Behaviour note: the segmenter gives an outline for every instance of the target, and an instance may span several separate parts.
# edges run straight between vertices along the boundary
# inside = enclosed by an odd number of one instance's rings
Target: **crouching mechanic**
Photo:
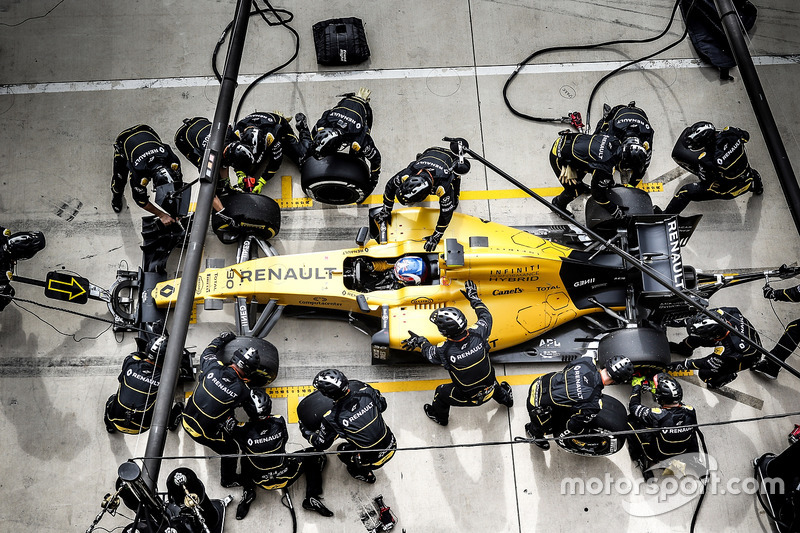
[[[163,359],[167,346],[167,335],[162,335],[151,340],[144,349],[132,353],[125,358],[118,378],[119,384],[117,392],[109,397],[105,405],[104,420],[108,433],[120,432],[130,434],[143,433],[149,429],[152,421],[153,410],[160,383]],[[172,407],[167,426],[169,430],[176,430],[183,407],[183,403],[177,402]]]
[[[439,216],[433,234],[426,237],[425,250],[429,252],[434,250],[447,228],[458,205],[462,175],[468,172],[470,168],[469,162],[458,157],[448,149],[439,147],[432,147],[417,155],[415,161],[389,179],[384,189],[383,207],[374,217],[376,223],[390,222],[395,198],[405,206],[412,205],[424,200],[429,195],[439,196]]]
[[[492,399],[509,408],[513,406],[513,396],[511,387],[507,382],[498,383],[489,355],[490,348],[488,342],[492,326],[492,317],[487,307],[479,298],[476,284],[468,279],[462,292],[478,316],[477,324],[468,330],[466,316],[458,308],[448,307],[435,310],[431,315],[430,319],[446,339],[444,343],[434,347],[426,338],[409,331],[410,337],[403,341],[403,347],[409,350],[420,348],[422,354],[429,362],[443,366],[450,373],[451,383],[439,385],[435,390],[433,403],[424,405],[425,414],[433,421],[445,427],[448,423],[450,406],[476,406],[481,405]]]
[[[177,190],[182,184],[182,176],[179,159],[168,145],[164,144],[151,126],[140,124],[123,131],[117,137],[114,144],[113,176],[111,181],[112,201],[112,209],[119,214],[122,209],[122,201],[125,185],[129,178],[133,198],[136,204],[159,219],[166,226],[174,223],[179,215],[180,198],[165,198],[155,200],[160,203],[158,207],[150,201],[146,187],[151,181],[156,189],[173,182]]]
[[[704,314],[700,313],[687,321],[686,328],[688,336],[679,343],[670,342],[671,352],[689,358],[697,347],[713,347],[714,351],[706,357],[671,363],[666,367],[670,371],[698,370],[698,377],[712,389],[721,387],[731,382],[738,376],[738,372],[752,367],[760,360],[760,354],[747,338],[760,345],[760,337],[752,325],[736,307],[723,307],[708,310],[716,314],[739,332],[736,335]]]
[[[332,517],[333,513],[322,503],[320,496],[322,492],[322,472],[326,462],[325,455],[287,456],[285,447],[288,440],[287,424],[281,415],[271,415],[272,403],[270,396],[262,389],[252,389],[249,398],[243,405],[244,410],[248,417],[248,422],[238,423],[234,417],[228,418],[225,428],[234,438],[246,456],[242,461],[242,471],[241,480],[244,490],[241,501],[237,507],[236,520],[244,519],[256,497],[256,485],[268,491],[288,488],[304,474],[306,479],[306,496],[302,503],[303,509],[312,510],[326,517]],[[315,448],[306,448],[302,452],[312,452]]]
[[[627,185],[634,187],[638,185],[646,172],[651,160],[654,132],[644,111],[636,106],[634,100],[627,105],[619,105],[611,107],[604,103],[604,113],[595,129],[594,134],[609,133],[618,139],[622,144],[624,152],[629,163],[628,168],[621,171],[622,174],[629,172],[627,179]]]
[[[654,376],[652,386],[642,377],[635,377],[632,381],[633,387],[629,402],[629,426],[635,430],[650,428],[664,428],[656,432],[638,432],[633,434],[628,447],[631,458],[640,470],[645,480],[652,478],[653,473],[647,469],[653,464],[685,453],[697,453],[699,449],[697,438],[697,418],[694,408],[682,403],[683,393],[681,386],[673,377],[666,373],[659,373]],[[660,407],[652,408],[641,405],[641,394],[644,389],[652,390],[655,399]]]
[[[381,413],[386,410],[387,402],[380,392],[367,384],[356,380],[350,380],[338,369],[327,369],[318,373],[313,380],[313,385],[320,393],[334,401],[333,407],[323,415],[320,427],[315,433],[301,425],[300,429],[306,439],[318,450],[328,449],[339,436],[347,441],[338,446],[338,458],[347,465],[347,471],[351,477],[370,484],[375,483],[376,479],[373,470],[383,467],[394,455],[397,447],[396,439],[384,420]]]
[[[221,455],[238,454],[239,448],[235,440],[224,430],[225,424],[236,408],[249,398],[250,390],[247,384],[249,377],[257,371],[259,363],[258,351],[254,348],[240,349],[234,353],[228,365],[224,365],[218,358],[218,351],[237,336],[226,330],[211,342],[201,355],[199,381],[187,403],[182,418],[183,427],[193,440]],[[240,486],[237,470],[238,457],[222,457],[220,471],[221,485],[226,488]]]
[[[351,155],[367,160],[370,168],[370,179],[373,185],[377,184],[381,169],[381,155],[377,148],[371,135],[373,120],[372,108],[369,102],[370,90],[361,87],[357,93],[344,94],[336,107],[325,111],[310,133],[313,141],[307,155],[313,155],[319,157],[325,157],[347,147]],[[304,129],[298,122],[298,127],[301,137],[305,135]]]
[[[568,416],[566,424],[566,432],[573,434],[580,434],[593,427],[593,422],[602,408],[602,392],[605,385],[629,382],[633,375],[633,366],[629,357],[615,356],[607,361],[604,368],[598,370],[595,359],[587,355],[575,360],[559,372],[552,372],[536,378],[530,386],[527,402],[527,408],[531,422],[525,425],[525,431],[538,447],[549,450],[550,444],[544,437],[553,433],[553,417],[556,410],[564,410]]]
[[[773,356],[785,362],[793,352],[800,344],[800,319],[796,319],[787,325],[783,334],[775,345],[770,351]],[[785,289],[775,289],[767,284],[763,289],[763,294],[765,298],[776,301],[787,302],[800,302],[800,285]],[[761,375],[770,379],[776,379],[781,368],[778,364],[764,357],[752,367],[753,371]]]

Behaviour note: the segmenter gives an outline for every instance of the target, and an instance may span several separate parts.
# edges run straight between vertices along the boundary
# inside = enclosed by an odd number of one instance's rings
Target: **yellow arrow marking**
[[[53,279],[49,280],[48,286],[48,290],[70,294],[69,300],[76,298],[86,293],[86,289],[79,284],[75,278],[71,278],[69,283]],[[53,284],[58,284],[65,285],[71,288],[68,290],[55,288]],[[71,294],[74,292],[70,289],[76,285],[80,290],[80,292],[76,294]]]

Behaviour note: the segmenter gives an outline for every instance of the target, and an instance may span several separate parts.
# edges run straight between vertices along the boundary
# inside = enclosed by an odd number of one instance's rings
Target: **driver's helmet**
[[[632,362],[628,357],[618,355],[611,358],[607,361],[605,367],[609,375],[614,382],[618,384],[630,381],[633,377],[634,369]]]
[[[681,386],[675,378],[666,373],[658,373],[655,378],[657,383],[655,390],[655,400],[661,405],[666,405],[678,403],[682,400],[683,393]]]
[[[430,194],[432,187],[432,179],[430,173],[426,168],[418,171],[415,175],[409,175],[401,177],[401,183],[396,195],[399,202],[404,205],[410,205],[421,201]]]
[[[442,335],[448,338],[456,338],[460,337],[466,332],[467,324],[466,316],[458,308],[452,307],[445,307],[435,310],[430,316],[430,320],[435,324]]]
[[[316,152],[320,155],[323,156],[329,155],[338,151],[342,144],[341,135],[343,134],[336,128],[327,127],[317,131],[313,139]]]
[[[716,129],[712,123],[705,121],[700,121],[690,126],[690,131],[685,140],[686,147],[691,150],[699,150],[707,148],[712,143],[716,136]]]
[[[703,313],[699,313],[686,321],[686,330],[688,335],[714,339],[722,338],[728,330],[722,325],[718,323]],[[724,312],[720,309],[715,309],[710,312],[719,314],[724,321]]]
[[[36,253],[44,248],[46,244],[45,238],[43,232],[17,232],[9,236],[5,245],[5,250],[12,260],[24,260],[31,259]]]
[[[243,403],[243,408],[250,420],[264,420],[270,416],[272,408],[272,401],[269,395],[262,389],[250,389],[250,400]]]
[[[394,265],[394,275],[396,279],[405,285],[420,285],[427,281],[429,276],[430,270],[428,263],[423,258],[416,256],[408,256],[399,258]]]
[[[258,350],[252,347],[246,348],[248,349],[240,348],[234,352],[230,360],[230,365],[237,368],[243,377],[248,378],[258,370],[260,360]]]
[[[222,163],[226,166],[232,167],[237,170],[246,169],[253,165],[255,161],[254,152],[246,145],[240,141],[235,141],[227,145],[223,152],[223,158]]]
[[[646,146],[642,144],[638,137],[632,136],[627,138],[623,142],[622,153],[622,157],[619,165],[621,170],[628,170],[636,174],[643,174],[646,168],[648,161],[648,152]]]

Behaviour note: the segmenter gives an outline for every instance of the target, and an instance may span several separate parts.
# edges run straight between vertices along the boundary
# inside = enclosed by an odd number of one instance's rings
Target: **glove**
[[[213,212],[213,216],[217,216],[218,217],[225,223],[229,225],[235,225],[235,221],[230,217],[224,214],[223,211],[226,209],[224,208],[214,213]]]
[[[477,287],[474,281],[468,279],[465,283],[465,288],[461,292],[467,300],[468,299],[471,303],[481,301],[478,295]]]
[[[689,369],[686,361],[683,362],[677,362],[669,363],[666,367],[667,372],[678,372],[690,370]]]
[[[236,336],[235,334],[229,331],[224,331],[226,332],[222,332],[218,337],[218,340],[220,345],[225,345],[230,342],[237,337]]]
[[[235,417],[231,416],[227,418],[223,424],[223,430],[228,433],[231,433],[236,426],[237,425],[237,421]]]
[[[416,334],[409,330],[408,331],[410,337],[402,341],[401,345],[404,350],[412,351],[417,348],[421,348],[427,340],[425,337]]]
[[[763,288],[763,294],[764,298],[772,300],[776,300],[776,292],[774,288],[766,284]]]
[[[236,171],[237,181],[238,188],[243,191],[247,192],[251,192],[253,187],[255,186],[255,178],[248,177],[244,172],[240,171]]]
[[[571,185],[573,186],[577,184],[577,176],[574,170],[568,165],[567,165],[562,168],[559,176],[559,180],[564,186]]]
[[[424,246],[425,251],[431,252],[435,249],[442,237],[444,233],[438,231],[434,231],[432,235],[426,237],[426,242]]]
[[[646,380],[647,379],[643,376],[636,376],[638,377],[634,377],[631,381],[631,383],[634,388],[637,387],[642,387]]]
[[[617,205],[614,210],[610,213],[612,218],[617,219],[621,219],[625,217],[625,213],[623,209],[619,206]]]
[[[391,210],[385,206],[381,210],[376,213],[373,218],[374,220],[379,226],[384,223],[389,223],[391,219]]]
[[[255,194],[260,194],[263,187],[266,183],[266,179],[265,181],[263,177],[259,178],[258,179],[257,184],[253,187],[252,192]]]

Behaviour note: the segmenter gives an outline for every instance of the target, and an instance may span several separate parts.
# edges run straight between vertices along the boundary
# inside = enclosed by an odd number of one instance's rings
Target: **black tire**
[[[653,205],[649,194],[645,190],[629,187],[613,187],[608,194],[611,201],[624,208],[626,217],[637,215],[653,215]],[[586,204],[585,210],[586,226],[601,233],[605,230],[613,230],[627,223],[626,219],[613,219],[607,210],[590,197]]]
[[[653,375],[664,370],[671,360],[669,344],[666,334],[658,329],[643,327],[616,330],[605,336],[600,340],[597,355],[598,366],[604,367],[607,361],[618,355],[630,358],[636,370],[645,375]]]
[[[595,419],[597,428],[588,433],[563,439],[556,439],[556,444],[563,449],[571,453],[587,456],[608,456],[617,452],[625,445],[626,435],[620,435],[597,437],[593,437],[591,433],[608,432],[619,432],[629,429],[627,422],[628,413],[624,405],[614,397],[604,395],[602,399],[602,409]],[[559,436],[566,428],[566,418],[557,416],[554,419],[554,434]]]
[[[376,184],[371,181],[369,167],[365,161],[357,157],[338,152],[321,158],[310,157],[303,162],[301,169],[301,185],[305,193],[310,197],[319,202],[335,205],[343,205],[363,202],[372,192]]]
[[[235,227],[228,224],[220,217],[212,216],[212,229],[222,243],[226,244],[237,243],[240,236],[253,236],[267,240],[277,235],[280,229],[281,221],[281,215],[280,208],[276,201],[267,196],[248,193],[232,192],[221,197],[220,200],[224,208],[223,214],[233,219],[236,223]]]
[[[224,364],[229,364],[233,353],[240,348],[246,349],[250,347],[256,348],[259,353],[259,369],[250,378],[250,385],[257,387],[263,387],[269,384],[275,380],[277,376],[279,368],[279,357],[277,348],[273,345],[265,340],[255,337],[239,336],[224,346],[222,350],[218,355],[219,360]]]
[[[323,415],[333,407],[333,400],[323,395],[319,391],[315,391],[302,399],[299,403],[297,409],[298,418],[305,428],[312,431],[317,431],[321,424]]]

